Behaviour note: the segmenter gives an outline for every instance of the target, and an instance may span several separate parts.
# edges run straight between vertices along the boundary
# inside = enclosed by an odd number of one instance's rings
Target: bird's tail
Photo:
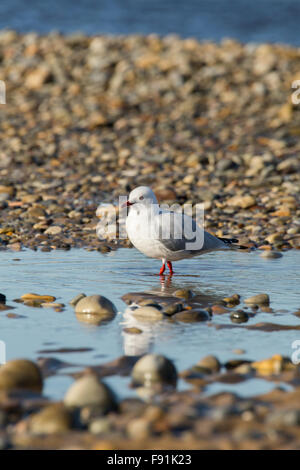
[[[241,245],[237,244],[239,243],[239,240],[235,238],[228,238],[216,237],[220,240],[226,245],[232,248],[241,249],[248,249],[248,247]]]

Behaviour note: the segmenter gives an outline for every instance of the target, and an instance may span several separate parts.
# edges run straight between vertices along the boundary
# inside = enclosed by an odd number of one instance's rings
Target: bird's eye
[[[143,200],[144,198],[144,196],[140,196],[139,199],[139,200]]]

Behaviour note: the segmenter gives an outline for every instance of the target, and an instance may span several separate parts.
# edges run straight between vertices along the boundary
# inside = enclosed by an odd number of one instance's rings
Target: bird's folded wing
[[[181,251],[186,251],[192,253],[203,251],[210,251],[226,247],[223,242],[209,233],[199,226],[193,218],[187,215],[181,213],[165,211],[161,211],[157,216],[156,225],[158,234],[157,239],[169,250],[174,252]]]
[[[189,249],[188,244],[195,242],[196,238],[201,236],[200,229],[192,218],[181,213],[165,211],[161,211],[157,216],[157,221],[158,227],[157,232],[159,241],[169,250],[175,252]]]

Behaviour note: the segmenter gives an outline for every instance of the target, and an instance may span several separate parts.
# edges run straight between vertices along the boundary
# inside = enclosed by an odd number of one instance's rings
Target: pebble
[[[276,354],[270,358],[259,361],[254,362],[251,364],[252,368],[256,370],[260,375],[267,375],[278,374],[283,370],[284,364],[284,360],[282,356],[278,354]]]
[[[248,321],[249,319],[249,314],[246,312],[242,310],[238,310],[231,313],[230,318],[233,323],[244,323]]]
[[[220,305],[213,305],[211,308],[212,314],[214,315],[218,315],[222,314],[229,313],[229,312],[228,308],[226,308]]]
[[[191,290],[185,289],[179,289],[175,291],[173,295],[176,297],[183,298],[186,300],[188,300],[192,298],[193,294]]]
[[[21,298],[23,301],[29,301],[46,302],[53,302],[57,299],[53,296],[49,295],[41,295],[32,293],[29,293],[22,295]]]
[[[246,351],[245,350],[240,348],[237,348],[233,350],[233,353],[239,355],[244,354]]]
[[[41,307],[48,308],[61,309],[65,307],[66,306],[62,303],[50,302],[46,302],[48,303],[41,303]]]
[[[99,295],[92,295],[90,296],[86,296],[80,299],[75,305],[75,314],[88,314],[100,316],[103,319],[112,319],[116,315],[117,311],[116,307],[114,305],[110,300],[103,296]]]
[[[206,321],[210,319],[210,315],[209,314],[206,310],[196,309],[192,309],[190,310],[184,310],[180,312],[173,315],[172,318],[173,318],[177,321],[183,322],[186,323],[190,323],[197,322]]]
[[[163,309],[163,314],[169,316],[171,316],[175,314],[184,310],[184,307],[182,303],[174,303],[167,306]]]
[[[240,302],[240,296],[239,294],[235,294],[230,297],[227,297],[223,299],[224,302],[230,306],[234,306],[239,304]]]
[[[141,417],[142,418],[136,418],[130,421],[127,426],[127,430],[128,436],[132,439],[144,440],[148,438],[150,438],[149,437],[151,433],[151,423],[147,420],[145,418]]]
[[[282,253],[274,251],[270,250],[272,251],[264,251],[259,255],[263,258],[270,259],[277,259],[282,257],[283,256]]]
[[[128,328],[123,328],[123,332],[130,334],[141,334],[143,332],[140,328],[134,327],[126,327]]]
[[[269,296],[268,294],[259,294],[248,298],[243,301],[247,304],[260,305],[269,305],[270,301]]]
[[[269,414],[267,418],[267,422],[273,426],[299,426],[300,424],[300,410],[298,409],[286,409],[284,410],[275,410],[271,413]]]
[[[132,315],[139,320],[159,321],[159,320],[163,319],[164,316],[161,310],[153,306],[143,306],[138,308],[133,311]]]
[[[177,379],[177,372],[175,367],[173,363],[167,358],[161,355],[153,354],[147,354],[137,361],[132,370],[132,380],[135,385],[141,385],[145,387],[150,387],[156,384],[161,384],[176,385]]]
[[[107,434],[111,431],[112,427],[110,421],[105,417],[99,417],[92,420],[91,421],[88,428],[90,433],[95,434]]]
[[[36,413],[30,417],[29,425],[29,429],[32,434],[36,435],[40,435],[61,434],[66,432],[70,430],[72,425],[72,417],[69,411],[62,404],[58,403],[47,406],[37,413]]]
[[[215,373],[219,372],[221,368],[221,364],[217,357],[212,355],[209,355],[204,357],[193,367],[196,369],[204,373]]]
[[[85,297],[87,296],[83,293],[81,293],[77,295],[68,303],[72,306],[75,307],[75,306],[79,301],[80,300]]]
[[[158,310],[162,310],[162,308],[160,304],[150,299],[141,299],[143,300],[139,300],[138,305],[141,307],[152,307]]]
[[[48,235],[57,235],[61,233],[62,232],[62,228],[59,226],[53,226],[49,227],[47,230],[46,229],[44,233]]]
[[[254,205],[255,205],[256,201],[255,201],[254,197],[247,195],[243,196],[235,196],[226,201],[229,206],[239,207],[243,209],[246,209]]]
[[[43,380],[41,372],[38,366],[33,362],[29,360],[23,359],[15,359],[8,362],[1,366],[0,371],[0,390],[5,390],[9,391],[14,390],[28,390],[40,393],[43,387]]]
[[[95,375],[90,374],[77,379],[70,387],[67,391],[64,398],[64,403],[67,408],[80,408],[87,407],[96,409],[99,414],[104,414],[116,408],[116,400],[114,395],[110,388],[96,377]]]

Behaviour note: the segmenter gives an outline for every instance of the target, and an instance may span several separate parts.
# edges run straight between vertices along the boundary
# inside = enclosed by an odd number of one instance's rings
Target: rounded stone
[[[29,360],[23,359],[15,359],[17,360],[12,360],[1,366],[0,371],[0,390],[4,390],[8,391],[13,390],[28,390],[40,393],[43,387],[43,381],[41,372],[39,368],[36,364]]]
[[[186,299],[187,300],[191,298],[192,298],[193,294],[191,290],[185,289],[179,289],[175,291],[173,295],[177,297]]]
[[[138,301],[138,305],[141,307],[147,306],[149,307],[153,307],[159,310],[163,309],[162,308],[159,303],[155,302],[154,300],[148,299],[140,299],[142,300]]]
[[[44,233],[48,235],[57,235],[61,233],[62,232],[62,228],[59,226],[52,226],[48,228]]]
[[[202,368],[204,372],[209,373],[215,373],[219,372],[221,368],[221,364],[216,356],[212,355],[208,355],[204,357],[196,364],[196,368]]]
[[[32,293],[29,293],[22,295],[21,298],[24,302],[27,301],[34,301],[42,303],[43,302],[53,302],[57,299],[53,296],[49,295],[43,295]]]
[[[173,304],[166,306],[163,311],[164,315],[171,316],[183,310],[184,308],[182,303],[173,303]]]
[[[80,378],[73,383],[67,391],[64,400],[64,404],[69,408],[78,408],[89,407],[97,409],[98,413],[104,414],[116,408],[116,400],[114,395],[110,388],[96,377],[95,375],[91,374]]]
[[[186,323],[190,323],[197,322],[206,321],[210,319],[209,313],[205,310],[199,310],[193,309],[191,310],[185,310],[175,314],[172,318],[173,318],[177,321],[183,322]]]
[[[211,307],[212,314],[215,315],[221,315],[229,312],[228,308],[225,307],[221,305],[217,305],[217,304]]]
[[[161,355],[153,354],[147,354],[138,360],[133,368],[132,373],[132,379],[134,384],[149,387],[156,384],[163,384],[176,385],[177,379],[177,372],[175,367],[173,363],[167,358]]]
[[[75,314],[88,314],[100,316],[104,320],[108,320],[114,318],[117,312],[117,309],[111,301],[105,297],[100,295],[92,295],[81,298],[76,304],[75,307]]]
[[[123,329],[123,332],[129,334],[141,334],[142,332],[142,330],[136,327],[127,327]]]
[[[282,253],[275,251],[264,250],[260,255],[260,257],[267,259],[277,259],[282,257],[283,256]]]
[[[138,418],[137,418],[130,420],[128,424],[126,429],[128,434],[131,439],[148,439],[151,434],[151,424],[149,421],[142,417]]]
[[[106,434],[110,432],[111,430],[111,426],[110,422],[107,417],[100,417],[93,419],[89,424],[89,432],[93,434]]]
[[[72,299],[70,300],[69,304],[74,307],[75,307],[75,306],[79,301],[85,297],[87,296],[83,293],[81,293],[77,295]]]
[[[70,413],[63,404],[57,403],[46,407],[39,412],[33,415],[30,420],[29,427],[31,433],[36,434],[57,434],[67,432],[71,428],[72,424],[72,418]]]
[[[249,316],[248,313],[242,310],[238,310],[233,312],[232,313],[230,316],[232,322],[235,323],[243,323],[248,321],[249,320]]]
[[[246,304],[269,305],[270,301],[269,296],[268,294],[259,294],[248,298],[244,301]]]
[[[160,310],[153,306],[143,306],[134,310],[132,314],[134,317],[140,320],[151,320],[155,321],[160,320],[163,318],[163,314]]]

